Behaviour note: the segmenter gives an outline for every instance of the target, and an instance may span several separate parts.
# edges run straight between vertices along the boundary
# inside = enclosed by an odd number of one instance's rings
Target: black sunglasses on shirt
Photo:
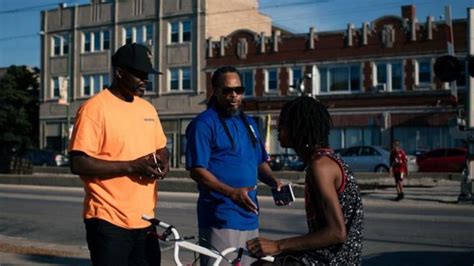
[[[245,90],[243,86],[239,86],[237,87],[222,87],[222,92],[224,95],[228,95],[234,92],[239,95],[243,94],[244,90]]]

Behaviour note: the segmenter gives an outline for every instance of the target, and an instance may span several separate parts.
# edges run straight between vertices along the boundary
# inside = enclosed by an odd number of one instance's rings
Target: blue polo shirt
[[[214,107],[210,107],[194,119],[187,128],[186,133],[187,142],[186,149],[186,169],[202,167],[214,174],[219,181],[235,188],[255,186],[257,184],[258,166],[267,160],[268,156],[263,146],[254,120],[249,117],[247,120],[255,133],[257,140],[255,147],[240,116],[225,117],[224,120],[235,143],[234,149],[229,139]],[[258,228],[258,216],[253,213],[242,208],[226,196],[202,186],[198,184],[199,196],[197,205],[198,221],[199,227],[208,227],[241,230],[253,230]],[[248,194],[258,207],[256,190],[252,190]]]

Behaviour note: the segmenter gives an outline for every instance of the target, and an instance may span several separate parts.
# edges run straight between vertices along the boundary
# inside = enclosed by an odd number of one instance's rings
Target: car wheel
[[[379,173],[385,173],[389,171],[388,167],[384,165],[379,165],[375,167],[374,172]]]

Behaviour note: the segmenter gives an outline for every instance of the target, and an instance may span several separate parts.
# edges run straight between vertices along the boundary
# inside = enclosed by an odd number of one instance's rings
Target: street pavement
[[[83,246],[75,246],[54,244],[15,237],[0,235],[0,265],[90,265],[87,247]],[[390,206],[395,204],[399,206],[411,206],[419,208],[435,208],[438,206],[452,206],[452,208],[466,208],[469,210],[474,210],[474,205],[470,204],[464,205],[456,202],[460,189],[460,181],[438,180],[434,186],[427,187],[415,186],[408,186],[405,190],[406,198],[398,203],[394,201],[395,196],[395,191],[394,187],[387,187],[372,189],[366,189],[362,190],[364,204],[367,206]],[[172,249],[169,247],[164,247],[163,254],[164,265],[171,265],[172,257]],[[378,256],[370,256],[364,259],[371,265],[378,265]],[[474,254],[473,252],[466,254],[474,264]],[[387,265],[386,257],[385,260],[380,262]],[[303,201],[300,197],[298,201]]]

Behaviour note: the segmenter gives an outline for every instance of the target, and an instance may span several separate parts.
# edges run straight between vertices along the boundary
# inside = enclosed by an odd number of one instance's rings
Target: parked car
[[[273,154],[269,156],[271,158],[268,162],[270,166],[273,171],[287,170],[294,171],[300,171],[304,170],[305,166],[305,164],[300,160],[296,154]]]
[[[38,166],[65,166],[69,164],[69,161],[67,156],[58,152],[42,149],[43,150],[35,149],[29,149],[24,152],[22,157],[31,161],[32,161],[33,165]]]
[[[349,165],[354,172],[389,172],[389,160],[390,152],[384,148],[379,146],[355,146],[340,150],[335,151],[340,154],[341,158]]]
[[[421,155],[417,158],[417,162],[420,172],[463,172],[466,168],[466,162],[467,148],[440,148],[439,149],[435,149]]]
[[[335,153],[339,154],[344,161],[351,167],[354,172],[374,172],[383,173],[389,171],[390,163],[390,150],[383,147],[377,146],[373,146],[370,145],[366,146],[354,146],[349,148],[343,149],[336,149]],[[418,172],[418,167],[416,163],[416,157],[411,155],[407,155],[408,162],[407,163],[408,172]]]

